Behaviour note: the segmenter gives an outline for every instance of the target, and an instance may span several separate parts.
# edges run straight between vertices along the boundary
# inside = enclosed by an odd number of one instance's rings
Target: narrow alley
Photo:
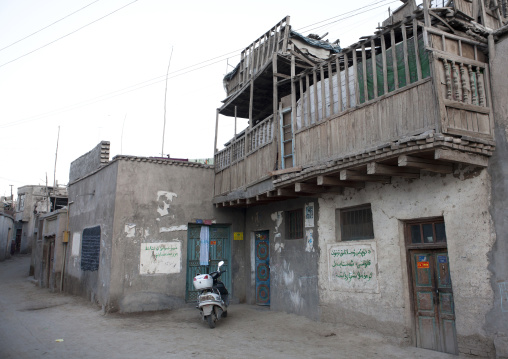
[[[206,358],[438,358],[454,358],[452,355],[410,347],[400,347],[388,339],[367,330],[361,330],[344,325],[335,325],[315,322],[299,316],[271,311],[263,307],[244,305],[234,305],[230,307],[229,316],[212,330],[199,319],[198,312],[192,307],[168,311],[131,314],[113,314],[103,315],[101,309],[82,298],[59,293],[53,293],[35,286],[27,275],[30,261],[30,256],[15,256],[10,259],[0,263],[0,359],[49,358],[189,358],[206,356]]]

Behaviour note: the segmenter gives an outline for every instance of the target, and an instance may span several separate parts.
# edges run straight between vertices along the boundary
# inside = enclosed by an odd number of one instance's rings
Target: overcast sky
[[[327,32],[330,42],[340,39],[342,47],[346,47],[364,36],[372,34],[379,23],[388,16],[388,7],[397,8],[402,2],[393,0],[319,1],[282,0],[232,1],[111,0],[0,0],[0,195],[10,195],[10,184],[15,194],[18,187],[34,184],[53,184],[58,129],[60,125],[56,179],[59,184],[67,184],[70,163],[103,140],[111,142],[111,158],[118,154],[142,156],[161,156],[166,73],[172,51],[167,90],[166,128],[164,154],[179,158],[207,158],[213,155],[215,112],[225,97],[222,77],[238,63],[240,51],[287,15],[291,16],[291,28],[306,35],[310,32],[322,35]],[[234,135],[234,119],[221,117],[219,132],[219,147]]]

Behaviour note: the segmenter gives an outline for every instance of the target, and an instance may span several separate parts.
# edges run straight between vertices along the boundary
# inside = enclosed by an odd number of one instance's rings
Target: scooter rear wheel
[[[207,316],[206,316],[209,327],[213,329],[214,327],[215,329],[216,324],[213,318],[213,315],[209,315]]]

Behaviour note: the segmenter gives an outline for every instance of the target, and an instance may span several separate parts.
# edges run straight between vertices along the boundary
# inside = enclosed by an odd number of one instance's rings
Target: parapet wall
[[[72,162],[70,168],[69,178],[69,182],[72,182],[89,174],[101,167],[109,162],[110,141],[101,141],[95,148],[80,157]]]

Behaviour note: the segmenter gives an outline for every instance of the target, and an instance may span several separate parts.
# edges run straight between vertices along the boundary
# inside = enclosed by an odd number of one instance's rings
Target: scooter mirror
[[[218,264],[218,270],[220,270],[220,268],[224,263],[224,261],[220,261]]]

